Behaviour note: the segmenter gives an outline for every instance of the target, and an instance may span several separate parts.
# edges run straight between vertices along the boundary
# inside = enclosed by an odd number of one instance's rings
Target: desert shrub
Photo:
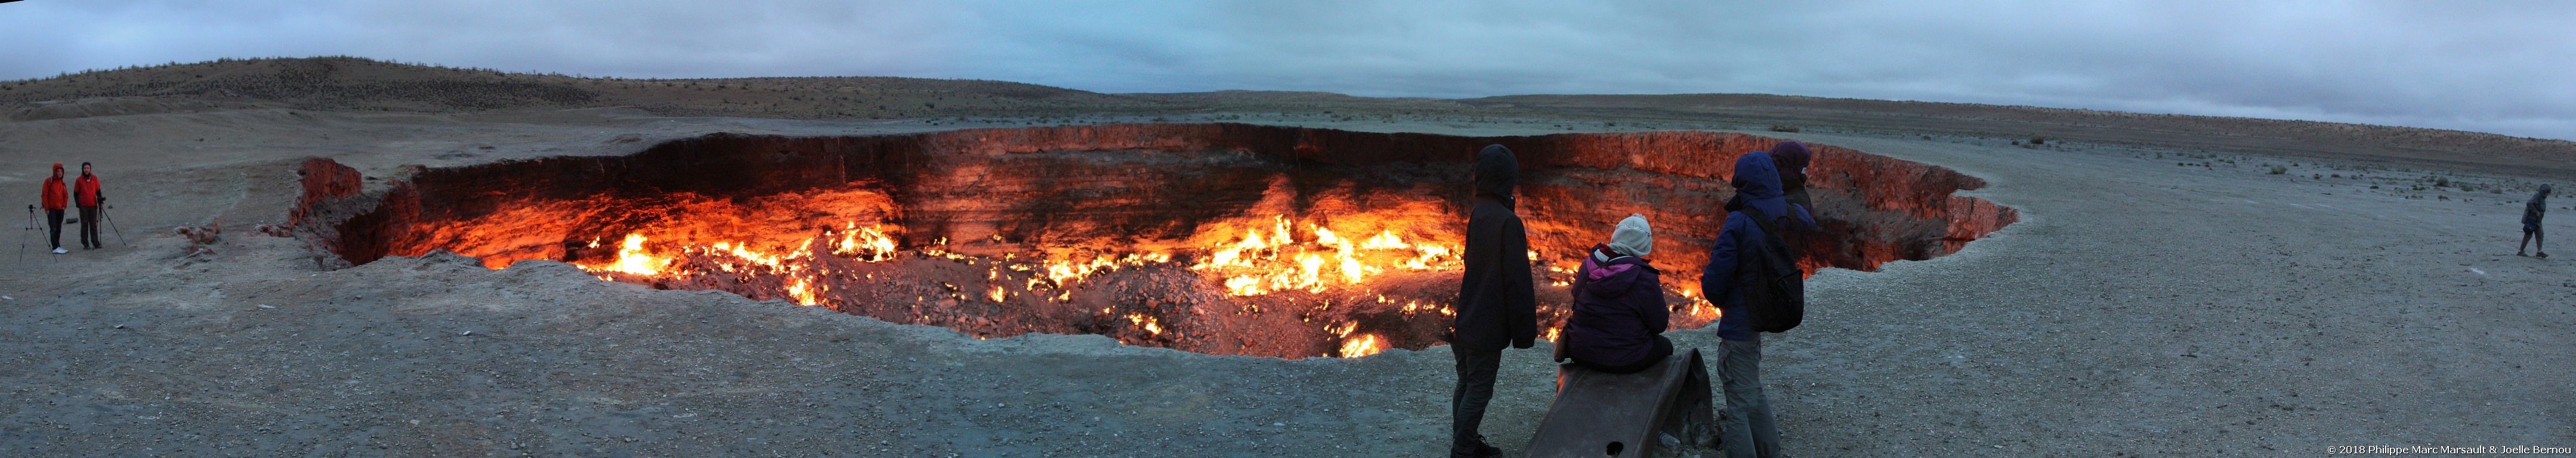
[[[1789,125],[1771,125],[1768,129],[1769,131],[1778,132],[1795,133],[1800,132],[1800,127]]]
[[[2043,136],[2033,136],[2028,142],[2029,144],[2036,145],[2042,145],[2047,142],[2048,138]]]
[[[2447,177],[2437,177],[2434,183],[2435,187],[2446,187],[2451,185],[2450,179],[2449,181]]]
[[[2286,173],[2287,169],[2286,167],[2277,165],[2273,165],[2269,170],[2269,174],[2276,175],[2281,175]]]

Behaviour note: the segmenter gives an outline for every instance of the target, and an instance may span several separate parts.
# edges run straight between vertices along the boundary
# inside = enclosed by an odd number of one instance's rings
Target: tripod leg
[[[118,238],[120,242],[120,246],[125,246],[130,247],[130,244],[121,236],[121,231],[113,221],[113,219],[107,216],[107,210],[112,208],[112,206],[102,206],[100,212],[101,219],[105,221],[110,226],[112,231]]]

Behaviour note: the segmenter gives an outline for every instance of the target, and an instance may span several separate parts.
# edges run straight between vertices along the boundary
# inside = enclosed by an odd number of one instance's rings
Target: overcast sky
[[[470,0],[456,1],[250,0],[222,1],[28,0],[0,6],[0,79],[41,78],[68,71],[237,57],[341,55],[512,71],[631,77],[896,76],[1006,80],[1104,92],[1179,92],[1233,89],[1324,91],[1370,96],[1472,97],[1532,93],[1760,93],[2319,120],[2458,129],[2576,140],[2576,2],[1809,1],[1805,2],[1493,1],[856,1]]]

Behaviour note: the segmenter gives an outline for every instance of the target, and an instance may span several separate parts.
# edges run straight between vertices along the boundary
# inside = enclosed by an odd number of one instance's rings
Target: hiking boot
[[[1454,458],[1498,458],[1502,456],[1500,449],[1487,443],[1481,435],[1479,435],[1471,451],[1461,451],[1453,447],[1450,457]]]
[[[56,254],[65,254],[69,253],[69,251],[61,247],[56,247],[51,251]]]
[[[2545,259],[2549,257],[2548,253],[2543,252],[2539,252],[2534,255],[2538,258]]]

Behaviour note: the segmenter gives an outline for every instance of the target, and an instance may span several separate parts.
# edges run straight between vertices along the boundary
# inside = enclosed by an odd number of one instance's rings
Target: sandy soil
[[[227,456],[339,455],[806,456],[1437,456],[1445,436],[1450,357],[1443,346],[1346,360],[1233,357],[1119,346],[1106,337],[1034,335],[994,341],[722,293],[656,290],[595,280],[564,264],[535,261],[496,271],[450,256],[391,259],[345,270],[319,271],[299,241],[251,235],[250,225],[283,222],[295,158],[324,155],[384,177],[406,164],[449,165],[565,154],[621,154],[667,139],[720,131],[824,135],[1064,122],[1147,121],[1146,115],[867,121],[662,116],[628,108],[439,114],[348,112],[230,105],[0,123],[0,189],[32,189],[47,162],[99,161],[124,242],[67,255],[9,253],[0,325],[0,455]],[[1810,281],[1814,310],[1804,327],[1767,342],[1766,377],[1792,456],[2315,455],[2337,445],[2576,445],[2576,361],[2563,336],[2576,322],[2576,265],[2512,255],[2521,197],[2566,169],[2531,169],[2512,176],[2410,168],[2369,158],[2317,162],[2330,151],[2284,157],[2208,144],[2053,143],[2029,148],[1977,132],[1874,131],[1857,127],[1774,134],[1954,168],[1992,183],[1974,194],[2020,210],[2022,221],[1945,258],[1888,264],[1881,272],[1826,271]],[[1689,126],[1606,126],[1585,117],[1370,116],[1282,110],[1172,114],[1165,118],[1486,135]],[[1487,434],[1516,454],[1544,412],[1552,373],[1544,348],[1508,352]],[[168,228],[220,221],[226,231],[212,257],[189,257]],[[1681,347],[1715,347],[1712,330],[1671,332]]]

